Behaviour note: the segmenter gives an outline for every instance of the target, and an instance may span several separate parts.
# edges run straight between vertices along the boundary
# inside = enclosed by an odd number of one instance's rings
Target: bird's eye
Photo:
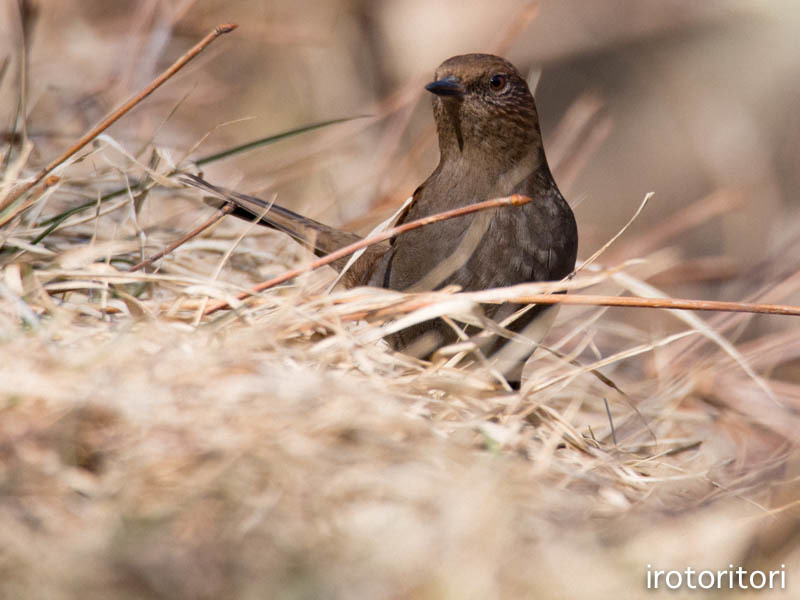
[[[489,82],[490,86],[493,91],[499,91],[503,89],[506,85],[507,81],[507,76],[500,74],[496,74],[491,77]]]

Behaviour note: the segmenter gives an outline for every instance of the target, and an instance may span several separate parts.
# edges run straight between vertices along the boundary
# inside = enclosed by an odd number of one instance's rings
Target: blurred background
[[[422,88],[440,62],[452,55],[469,52],[503,53],[536,83],[536,94],[547,150],[559,184],[577,214],[581,235],[580,256],[585,259],[625,223],[648,191],[656,195],[626,236],[634,244],[608,258],[616,260],[673,246],[682,258],[661,280],[676,293],[736,299],[745,278],[763,278],[771,257],[796,249],[800,144],[800,54],[796,50],[800,6],[793,1],[581,0],[466,2],[454,0],[367,0],[173,1],[40,0],[22,3],[28,12],[27,128],[39,160],[47,161],[156,75],[217,24],[235,21],[241,28],[219,41],[109,132],[132,153],[151,139],[177,162],[198,142],[194,157],[263,136],[328,119],[366,115],[370,117],[323,129],[214,165],[205,173],[214,182],[254,193],[278,192],[278,201],[326,221],[365,228],[403,201],[432,170],[438,160],[428,98]],[[4,0],[0,57],[8,62],[0,96],[0,116],[9,128],[16,110],[20,29],[18,1]],[[693,205],[702,215],[680,213]]]

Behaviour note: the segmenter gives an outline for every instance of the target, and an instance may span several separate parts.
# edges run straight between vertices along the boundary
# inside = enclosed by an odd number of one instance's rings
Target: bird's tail
[[[185,183],[211,193],[223,201],[232,203],[234,208],[231,214],[242,219],[252,221],[259,217],[259,224],[284,232],[301,243],[310,247],[316,255],[323,256],[362,239],[356,234],[336,229],[296,213],[279,205],[254,197],[223,188],[210,183],[198,176],[186,173],[181,179]],[[330,264],[338,271],[342,269],[347,261],[346,257]],[[220,208],[224,202],[216,203],[212,201],[210,204]]]

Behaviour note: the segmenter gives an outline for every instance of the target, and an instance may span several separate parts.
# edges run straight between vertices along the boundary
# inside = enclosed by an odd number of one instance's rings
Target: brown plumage
[[[425,87],[432,93],[441,160],[431,176],[414,192],[413,201],[398,219],[399,224],[465,205],[517,193],[531,197],[533,201],[521,207],[496,209],[425,226],[393,239],[390,244],[373,246],[346,273],[345,286],[366,285],[412,291],[436,289],[453,284],[470,291],[526,282],[561,279],[573,271],[577,249],[577,230],[573,214],[554,182],[545,157],[535,104],[526,82],[511,63],[494,55],[471,54],[450,58],[437,69],[434,81]],[[260,223],[284,231],[302,242],[309,243],[320,256],[360,239],[356,234],[337,230],[273,204]],[[451,328],[439,319],[408,328],[389,339],[395,348],[414,348],[424,354],[457,338]],[[263,200],[225,190],[196,178],[194,183],[237,205],[233,214],[250,219],[263,213],[267,205]],[[518,319],[510,328],[522,332],[542,312],[553,312],[538,306]],[[486,314],[499,322],[519,306],[486,306]],[[502,341],[495,340],[482,347],[490,355],[501,347]],[[333,264],[340,271],[346,259]]]

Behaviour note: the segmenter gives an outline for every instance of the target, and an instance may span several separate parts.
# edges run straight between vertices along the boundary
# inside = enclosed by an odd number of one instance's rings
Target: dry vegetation
[[[758,597],[790,597],[800,574],[798,429],[800,425],[800,331],[794,317],[568,306],[529,368],[521,393],[508,392],[488,367],[465,351],[429,364],[391,351],[379,340],[387,329],[437,313],[468,320],[477,308],[474,297],[449,291],[416,296],[366,289],[328,292],[332,271],[313,271],[245,302],[233,301],[242,290],[311,260],[303,249],[272,232],[224,219],[144,270],[130,269],[208,219],[213,212],[172,175],[197,171],[197,158],[276,132],[345,115],[377,115],[319,128],[204,167],[212,179],[233,188],[248,171],[260,180],[246,188],[366,231],[393,211],[432,165],[430,118],[418,88],[442,55],[395,83],[369,72],[374,98],[328,88],[335,115],[310,102],[292,107],[268,99],[303,49],[323,52],[347,75],[340,35],[377,48],[381,19],[397,19],[402,3],[330,3],[330,14],[278,1],[267,15],[245,2],[235,15],[214,12],[215,2],[157,3],[102,14],[99,3],[31,2],[21,21],[16,1],[4,8],[8,33],[0,64],[4,132],[0,245],[0,598],[647,598],[646,569],[785,568],[789,592],[755,592]],[[705,178],[663,155],[652,157],[662,178],[683,180],[677,189],[665,183],[638,221],[568,285],[573,292],[654,296],[668,293],[744,301],[800,303],[797,225],[791,221],[798,151],[797,122],[789,122],[782,135],[738,148],[698,144],[695,165]],[[614,152],[612,131],[635,127],[610,110],[614,95],[586,84],[547,131],[546,143],[560,183],[575,198],[585,260],[630,218],[644,193],[592,179],[592,168]],[[633,31],[620,34],[617,20],[599,10],[591,44],[563,33],[559,41],[529,50],[525,32],[566,9],[545,2],[537,12],[508,1],[500,37],[471,39],[476,49],[504,48],[521,64],[603,55],[628,34],[646,47],[712,20],[710,37],[764,15],[729,13],[677,2],[685,20],[674,24],[649,1]],[[114,126],[55,169],[48,186],[10,202],[11,195],[123,100],[145,85],[217,24],[238,19],[240,26]],[[269,69],[258,125],[227,122],[250,114],[249,93],[231,84],[261,60],[246,52],[261,34],[272,40],[268,55],[285,52]],[[746,117],[729,108],[715,112],[736,143],[751,139]],[[654,116],[653,132],[640,133],[639,153],[677,141],[654,137],[662,126]],[[206,314],[219,299],[232,301],[236,309]],[[612,179],[657,177],[620,168]],[[629,203],[603,206],[624,188]],[[464,27],[487,16],[477,8]],[[522,286],[516,293],[536,293],[542,286]],[[680,57],[682,42],[664,52]],[[454,43],[444,55],[465,50]]]

